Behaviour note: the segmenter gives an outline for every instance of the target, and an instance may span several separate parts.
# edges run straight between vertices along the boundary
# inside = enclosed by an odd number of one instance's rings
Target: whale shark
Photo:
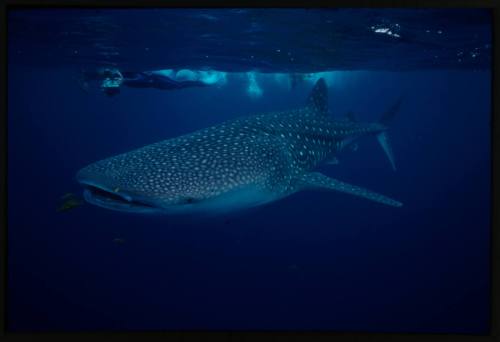
[[[387,134],[388,124],[400,107],[400,100],[383,114],[378,122],[362,123],[350,116],[335,121],[329,113],[326,81],[321,77],[315,84],[303,107],[291,110],[251,115],[234,119],[184,135],[155,143],[92,163],[77,172],[76,179],[83,187],[84,199],[91,204],[108,209],[137,213],[219,213],[260,206],[286,197],[303,190],[328,190],[352,195],[394,207],[402,207],[401,202],[373,191],[332,178],[314,170],[322,163],[336,163],[338,154],[361,137],[369,135],[375,136],[394,170],[396,169],[394,158]]]

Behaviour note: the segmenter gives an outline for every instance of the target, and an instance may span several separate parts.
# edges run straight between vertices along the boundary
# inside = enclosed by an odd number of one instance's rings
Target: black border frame
[[[221,341],[361,341],[446,341],[473,342],[500,341],[500,233],[500,208],[496,209],[500,200],[500,151],[500,110],[499,99],[500,81],[499,53],[500,21],[499,2],[492,0],[384,0],[371,1],[367,0],[289,0],[281,3],[277,1],[247,0],[225,1],[173,0],[7,0],[0,3],[0,52],[0,60],[2,67],[0,74],[0,154],[0,305],[0,337],[18,341],[30,341],[38,339],[47,339],[55,341],[110,340],[145,340],[178,341],[182,342],[208,340]],[[63,333],[52,332],[30,333],[6,332],[7,313],[6,308],[8,238],[7,233],[7,71],[7,11],[11,9],[34,8],[55,8],[55,7],[78,8],[94,7],[99,8],[195,7],[206,8],[229,7],[359,7],[440,8],[488,8],[492,9],[492,86],[491,150],[492,156],[491,228],[490,273],[491,308],[490,335],[399,333],[316,332],[242,331],[219,331],[119,332],[85,332]]]

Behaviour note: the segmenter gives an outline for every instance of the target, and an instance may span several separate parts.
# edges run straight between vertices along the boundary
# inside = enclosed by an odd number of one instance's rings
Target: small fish
[[[120,244],[122,244],[126,241],[125,240],[124,238],[114,238],[113,241],[114,243],[122,245]]]
[[[67,211],[80,206],[84,204],[84,201],[75,197],[66,197],[61,205],[57,207],[56,211],[58,212],[62,212]]]
[[[60,198],[62,202],[57,208],[56,211],[59,212],[67,211],[71,209],[75,208],[84,204],[83,200],[73,193],[69,192],[68,192],[63,195]]]
[[[89,86],[88,81],[87,83],[84,79],[77,77],[73,77],[73,80],[76,81],[76,82],[80,89],[86,93],[89,93]]]
[[[71,193],[67,192],[69,193],[67,193],[60,197],[63,200],[71,198],[75,198],[76,196],[75,194]]]

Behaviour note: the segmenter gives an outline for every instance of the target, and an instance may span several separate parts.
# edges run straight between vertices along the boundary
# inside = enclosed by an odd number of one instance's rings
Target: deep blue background
[[[125,89],[116,98],[107,98],[96,90],[84,94],[72,80],[74,70],[10,66],[8,88],[9,140],[8,189],[8,328],[13,330],[198,329],[310,329],[400,332],[426,332],[487,333],[489,328],[490,140],[490,72],[463,71],[401,72],[343,72],[329,90],[331,115],[339,117],[352,109],[362,121],[374,121],[403,93],[404,103],[390,130],[398,171],[394,172],[373,137],[361,141],[358,152],[345,152],[340,158],[340,165],[320,168],[327,174],[401,200],[405,205],[401,208],[392,208],[341,193],[307,192],[228,218],[186,219],[125,214],[86,205],[67,212],[56,212],[60,196],[69,191],[81,191],[73,178],[77,170],[93,161],[242,115],[269,110],[282,110],[302,105],[312,85],[308,82],[291,91],[268,77],[262,80],[263,96],[255,100],[246,94],[246,80],[230,74],[227,85],[176,91]],[[126,240],[122,245],[112,242],[117,236]]]

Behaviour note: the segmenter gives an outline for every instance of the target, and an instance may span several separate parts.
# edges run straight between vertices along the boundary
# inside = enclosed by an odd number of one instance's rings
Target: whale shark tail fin
[[[307,102],[307,106],[319,115],[324,115],[324,116],[328,115],[328,97],[327,86],[324,78],[320,78],[316,83],[309,96]]]
[[[393,170],[396,171],[395,159],[388,135],[386,131],[383,131],[375,135],[379,143],[387,157],[391,165]]]
[[[389,137],[386,130],[376,133],[376,137],[379,143],[387,157],[394,171],[396,170],[395,160]],[[400,96],[396,102],[385,112],[383,114],[379,120],[379,123],[385,126],[389,124],[398,112],[399,112],[402,100],[402,96]]]

